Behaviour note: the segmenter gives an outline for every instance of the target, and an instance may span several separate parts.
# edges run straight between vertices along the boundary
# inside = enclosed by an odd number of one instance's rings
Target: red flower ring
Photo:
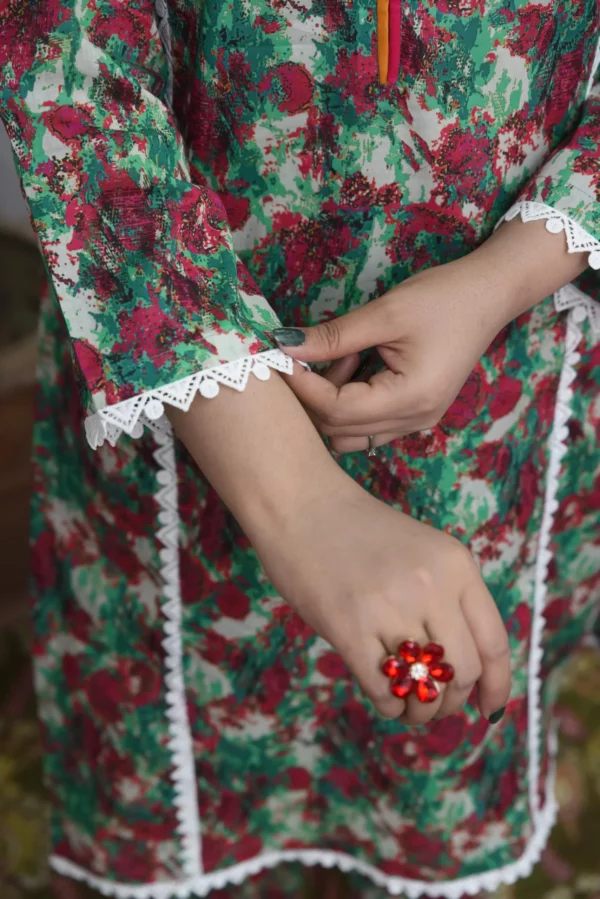
[[[435,701],[440,694],[438,684],[450,682],[454,677],[454,669],[449,663],[442,661],[445,649],[439,644],[430,641],[422,650],[418,642],[407,640],[398,645],[397,656],[389,656],[384,660],[381,671],[391,680],[390,689],[392,694],[400,698],[406,698],[410,693],[414,693],[420,702],[427,703]]]

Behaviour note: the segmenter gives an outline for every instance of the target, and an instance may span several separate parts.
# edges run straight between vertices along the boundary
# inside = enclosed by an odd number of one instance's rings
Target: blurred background
[[[63,880],[51,884],[46,864],[48,810],[43,788],[41,750],[35,715],[35,704],[29,657],[30,645],[28,579],[28,507],[30,483],[29,452],[34,410],[35,384],[35,333],[38,301],[44,273],[14,170],[8,141],[0,125],[0,899],[82,899],[93,894]],[[560,820],[541,862],[531,877],[496,894],[501,899],[600,899],[600,652],[591,645],[573,664],[562,697],[560,709],[562,736],[558,781]],[[340,899],[356,895],[339,879],[335,893]]]

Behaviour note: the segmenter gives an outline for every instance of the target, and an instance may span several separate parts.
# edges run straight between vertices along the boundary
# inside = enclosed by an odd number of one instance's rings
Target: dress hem
[[[454,880],[434,882],[419,881],[385,874],[380,870],[345,853],[322,849],[272,851],[226,869],[202,874],[184,880],[143,884],[128,884],[110,881],[99,877],[60,856],[52,855],[49,862],[56,873],[84,882],[104,895],[127,899],[184,899],[191,896],[205,897],[212,890],[240,884],[247,878],[283,863],[300,863],[307,867],[320,866],[328,868],[338,867],[343,872],[361,874],[394,896],[404,894],[410,899],[418,899],[422,896],[443,897],[447,899],[458,899],[464,894],[475,895],[482,890],[492,891],[504,884],[511,884],[530,874],[545,848],[551,830],[556,820],[557,805],[553,790],[549,788],[547,801],[527,848],[519,859],[500,868]],[[554,780],[554,766],[549,777]]]

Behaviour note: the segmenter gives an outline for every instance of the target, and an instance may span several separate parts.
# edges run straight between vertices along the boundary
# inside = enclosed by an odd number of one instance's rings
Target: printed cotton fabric
[[[441,422],[433,431],[393,442],[375,460],[356,453],[339,460],[349,475],[387,502],[459,537],[472,549],[507,624],[513,656],[514,688],[504,721],[491,728],[471,702],[460,715],[415,729],[376,717],[338,656],[291,612],[268,581],[247,539],[179,444],[172,465],[178,487],[174,527],[179,589],[165,588],[165,468],[152,431],[92,451],[84,441],[84,417],[195,374],[275,348],[269,333],[279,323],[302,326],[350,311],[424,268],[464,256],[480,244],[515,203],[527,201],[558,212],[588,236],[591,253],[600,240],[600,88],[594,78],[599,31],[596,0],[565,4],[524,0],[411,0],[403,6],[398,82],[380,85],[377,64],[377,20],[374,0],[170,0],[166,5],[134,0],[0,0],[1,106],[51,282],[41,321],[33,526],[37,683],[44,734],[55,866],[122,896],[201,895],[278,860],[325,860],[362,871],[390,892],[455,896],[526,873],[542,847],[554,813],[547,739],[559,668],[595,625],[599,593],[600,353],[589,321],[600,295],[597,272],[590,267],[576,284],[587,317],[557,311],[551,297],[500,333]],[[173,751],[173,657],[180,659],[184,701],[175,725],[191,755]],[[164,630],[166,604],[177,603],[178,627]]]

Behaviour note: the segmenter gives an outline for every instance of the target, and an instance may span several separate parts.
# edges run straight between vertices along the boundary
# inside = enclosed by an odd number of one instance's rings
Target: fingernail
[[[273,338],[281,345],[285,347],[296,347],[305,343],[305,334],[303,330],[299,328],[280,328],[272,331]]]
[[[489,723],[494,724],[498,723],[502,718],[504,714],[506,707],[503,707],[491,714],[488,719]]]

